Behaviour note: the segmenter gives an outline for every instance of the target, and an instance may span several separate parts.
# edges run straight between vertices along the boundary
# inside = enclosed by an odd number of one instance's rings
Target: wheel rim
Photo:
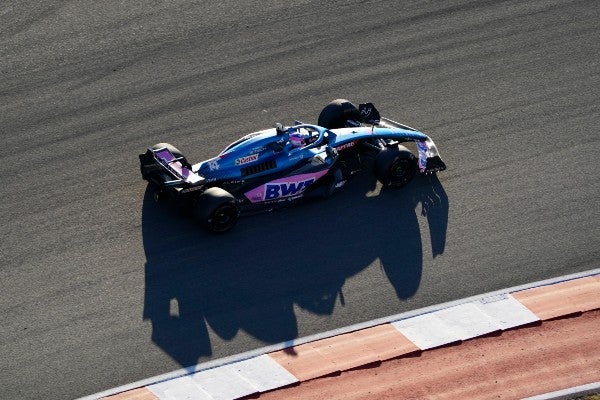
[[[392,165],[390,169],[390,183],[394,185],[402,184],[408,181],[410,177],[410,168],[411,168],[409,160],[405,159],[397,159]]]
[[[237,220],[237,208],[233,205],[227,204],[220,207],[216,210],[211,219],[210,222],[211,227],[214,232],[223,232],[231,229]]]

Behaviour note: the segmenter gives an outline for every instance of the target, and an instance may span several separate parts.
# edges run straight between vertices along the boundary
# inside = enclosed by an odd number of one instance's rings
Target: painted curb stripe
[[[600,281],[595,277],[587,277],[579,279],[563,282],[548,286],[543,286],[522,291],[513,294],[514,297],[534,313],[541,319],[544,320],[600,308]]]
[[[314,348],[324,357],[332,362],[336,370],[331,372],[347,370],[356,367],[377,361],[377,356],[371,352],[369,348],[364,345],[361,341],[356,340],[352,334],[343,334],[345,335],[336,336],[315,342]]]
[[[319,352],[312,343],[307,343],[302,345],[290,347],[290,348],[273,353],[268,354],[272,358],[293,375],[300,381],[304,381],[337,372],[339,371],[333,361],[328,359]]]
[[[458,336],[462,340],[467,340],[478,336],[482,336],[494,332],[500,331],[500,326],[493,319],[480,309],[473,303],[467,303],[461,305],[441,310],[435,314],[451,328]]]
[[[384,324],[353,332],[354,337],[365,345],[377,359],[373,361],[383,361],[420,351],[416,344],[408,339],[405,335],[399,333],[397,329],[390,324]]]
[[[149,391],[147,387],[143,387],[119,393],[115,395],[110,397],[111,400],[159,400],[153,393]]]
[[[444,345],[462,341],[457,332],[452,329],[440,318],[434,313],[430,313],[400,321],[391,324],[423,351]]]
[[[419,350],[413,343],[388,324],[331,337],[268,354],[301,381],[335,373],[411,353]]]
[[[161,400],[196,399],[218,400],[239,398],[253,394],[267,391],[297,382],[297,378],[288,372],[268,356],[264,355],[215,368],[202,371],[174,379],[147,386],[149,390]]]
[[[218,400],[225,399],[234,399],[286,386],[295,383],[354,368],[359,366],[478,337],[483,335],[565,315],[600,309],[600,275],[597,269],[586,276],[554,281],[531,288],[514,288],[503,293],[499,292],[405,318],[296,345],[292,342],[280,350],[206,369],[119,393],[108,398],[115,400],[165,400],[193,398]]]
[[[162,400],[175,400],[179,399],[184,400],[190,399],[205,400],[213,400],[213,398],[201,388],[199,387],[191,376],[185,376],[173,381],[166,381],[151,385],[146,387],[159,399]]]
[[[253,394],[257,392],[251,384],[234,370],[229,364],[224,366],[199,372],[190,376],[202,390],[208,394],[210,399],[221,400],[233,399]]]
[[[537,321],[539,318],[511,296],[507,294],[484,298],[480,300],[451,307],[434,312],[402,320],[392,323],[396,328],[423,350],[429,349],[477,337]]]
[[[265,392],[280,387],[289,385],[298,382],[297,378],[282,367],[267,355],[260,356],[232,364],[236,371],[253,385],[257,392]]]
[[[482,298],[480,301],[473,302],[477,307],[494,319],[495,323],[499,325],[502,330],[505,330],[539,321],[538,317],[510,294]]]

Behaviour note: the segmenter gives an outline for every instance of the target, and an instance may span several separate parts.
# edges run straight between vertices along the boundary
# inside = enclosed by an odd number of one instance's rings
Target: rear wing
[[[202,183],[207,179],[192,171],[191,167],[183,156],[176,157],[167,147],[162,148],[149,148],[144,154],[140,154],[140,164],[142,175],[147,180],[154,171],[159,173],[152,174],[161,176],[160,182],[156,182],[163,186],[177,186],[188,185],[195,186]],[[161,174],[161,172],[167,172],[167,174]]]

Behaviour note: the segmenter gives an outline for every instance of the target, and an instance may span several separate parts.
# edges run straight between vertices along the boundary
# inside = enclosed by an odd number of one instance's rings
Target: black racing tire
[[[346,122],[350,119],[357,121],[360,121],[360,113],[357,107],[349,101],[344,99],[336,99],[325,106],[318,117],[318,125],[329,129],[333,129],[346,127]]]
[[[224,233],[232,229],[237,222],[239,215],[239,210],[236,204],[234,196],[222,188],[214,187],[210,187],[197,197],[197,201],[194,207],[194,214],[199,223],[208,231],[214,233]]]
[[[374,163],[374,173],[377,179],[385,188],[400,188],[406,185],[413,179],[417,172],[418,166],[417,157],[409,150],[403,146],[397,146],[399,147],[389,148],[377,154]]]
[[[158,203],[166,201],[169,197],[168,193],[165,191],[164,191],[157,188],[156,189],[153,194],[153,197],[154,201]]]

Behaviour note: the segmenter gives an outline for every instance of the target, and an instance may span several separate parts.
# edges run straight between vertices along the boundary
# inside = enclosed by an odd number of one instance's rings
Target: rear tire
[[[158,203],[163,202],[169,198],[168,193],[158,188],[156,188],[154,193],[153,196],[154,201]]]
[[[350,119],[357,121],[360,121],[360,114],[358,108],[348,100],[342,99],[336,99],[324,107],[319,116],[318,121],[318,125],[329,129],[343,128],[346,127],[346,122]]]
[[[194,208],[194,213],[196,218],[205,229],[213,233],[224,233],[232,229],[237,222],[239,215],[239,210],[236,204],[234,196],[225,190],[217,187],[211,187],[204,191],[198,198]]]
[[[413,179],[417,172],[418,168],[417,157],[406,148],[402,146],[398,146],[398,148],[389,148],[377,154],[374,164],[374,172],[377,180],[381,182],[384,187],[391,188],[400,188],[406,185]]]

